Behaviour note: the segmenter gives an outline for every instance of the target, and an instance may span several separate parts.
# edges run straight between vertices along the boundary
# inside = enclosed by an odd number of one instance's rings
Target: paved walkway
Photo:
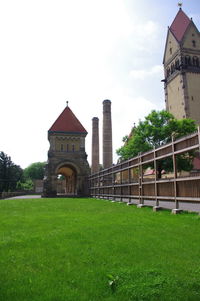
[[[179,202],[179,209],[186,211],[193,212],[200,212],[200,203],[193,203]],[[159,206],[167,209],[175,209],[175,205],[174,202],[162,202],[164,201],[160,202]],[[151,203],[153,203],[149,205],[154,206],[155,206],[155,202],[151,201],[146,201],[146,204]]]
[[[200,212],[200,203],[193,203],[179,202],[179,209],[186,211],[193,212]],[[175,205],[174,202],[160,201],[159,206],[165,209],[175,209]],[[9,198],[6,199],[32,199],[41,198],[41,195],[25,195],[21,196],[17,196]],[[145,200],[144,203],[145,205],[150,206],[155,206],[155,201]],[[131,204],[132,203],[137,205],[140,202],[137,200],[132,200]],[[122,201],[127,202],[129,201],[125,199]]]
[[[200,212],[200,203],[184,202],[179,202],[179,209],[182,210],[190,212]],[[174,202],[160,201],[159,204],[160,207],[166,209],[175,209],[175,204]],[[146,200],[144,201],[144,205],[150,206],[154,207],[156,205],[156,201]],[[138,200],[132,200],[131,203],[136,204],[136,205],[140,203],[139,202]],[[128,200],[123,200],[126,202],[128,202]]]
[[[41,195],[24,195],[20,196],[16,196],[8,198],[5,199],[32,199],[41,198]]]

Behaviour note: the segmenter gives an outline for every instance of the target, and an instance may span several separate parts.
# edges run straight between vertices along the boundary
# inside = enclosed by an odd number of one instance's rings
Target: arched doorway
[[[64,165],[60,167],[59,167],[57,171],[57,194],[62,195],[60,194],[67,195],[76,195],[77,193],[77,173],[74,167],[69,165]]]

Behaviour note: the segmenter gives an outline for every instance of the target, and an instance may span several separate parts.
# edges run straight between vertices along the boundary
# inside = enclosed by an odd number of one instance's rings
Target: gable
[[[184,36],[183,43],[183,47],[195,50],[200,50],[200,34],[198,30],[192,21],[186,32]]]
[[[179,44],[170,30],[171,29],[168,29],[168,33],[166,41],[164,56],[163,61],[164,64],[170,60],[174,55],[179,48]]]

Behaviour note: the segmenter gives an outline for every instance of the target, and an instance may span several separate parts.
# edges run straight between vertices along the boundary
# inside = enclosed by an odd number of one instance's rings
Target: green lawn
[[[172,215],[169,211],[153,212],[151,208],[138,208],[119,203],[114,203],[104,200],[97,200],[89,199],[43,199],[21,200],[0,200],[0,301],[97,301],[101,300],[112,301],[144,300],[163,301],[200,300],[200,215],[185,213],[178,215]]]

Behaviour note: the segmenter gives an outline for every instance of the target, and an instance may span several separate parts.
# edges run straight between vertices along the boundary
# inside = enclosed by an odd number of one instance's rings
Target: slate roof
[[[183,11],[181,8],[180,8],[175,18],[170,27],[170,30],[178,41],[179,42],[181,41],[189,25],[192,21]]]
[[[87,134],[87,132],[83,126],[80,122],[76,117],[69,107],[67,106],[59,116],[56,121],[55,121],[51,127],[48,132],[53,132],[72,133],[80,133]]]

